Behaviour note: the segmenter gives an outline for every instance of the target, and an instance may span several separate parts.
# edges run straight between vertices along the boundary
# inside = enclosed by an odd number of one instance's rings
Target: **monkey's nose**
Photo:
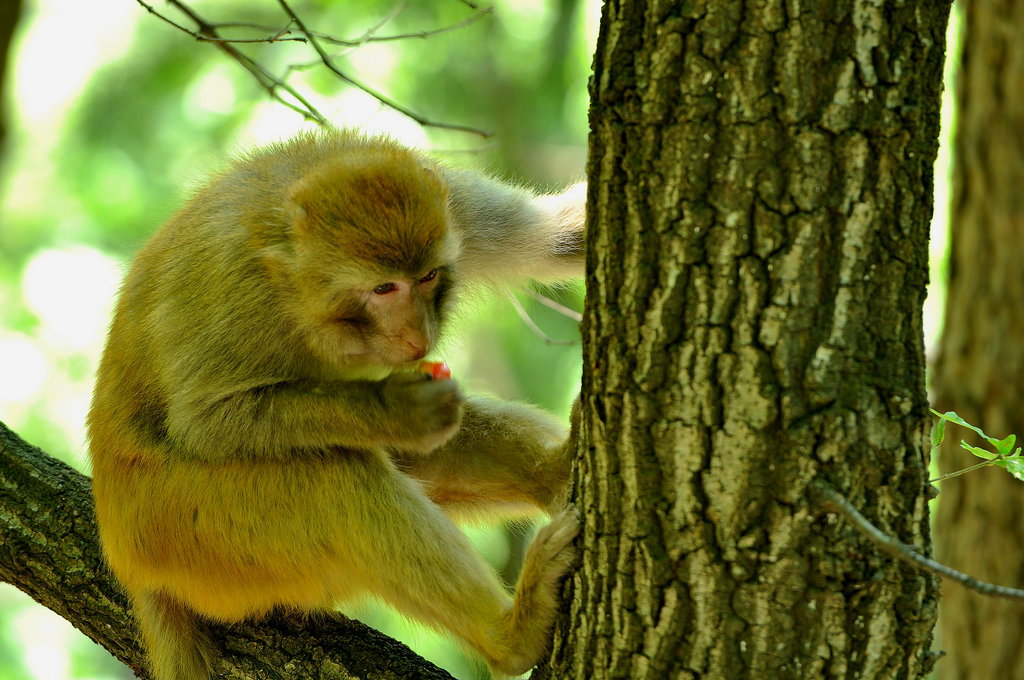
[[[420,345],[411,341],[407,340],[407,344],[413,352],[412,360],[420,360],[425,356],[427,352],[426,347]]]

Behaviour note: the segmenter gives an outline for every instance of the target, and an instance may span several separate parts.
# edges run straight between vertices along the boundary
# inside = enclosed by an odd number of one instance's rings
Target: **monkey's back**
[[[139,572],[147,564],[171,563],[173,551],[184,552],[186,560],[224,565],[229,559],[204,553],[189,554],[191,507],[204,503],[215,509],[217,494],[200,487],[199,462],[190,447],[222,445],[213,434],[204,442],[181,440],[188,417],[224,395],[260,385],[305,378],[312,361],[296,328],[295,316],[281,296],[282,281],[274,278],[272,251],[288,241],[290,222],[285,208],[289,189],[312,168],[370,144],[365,137],[345,132],[307,135],[248,154],[212,180],[154,234],[137,254],[123,285],[101,361],[87,424],[101,537],[111,565],[123,582],[148,578]],[[257,486],[215,492],[247,494]],[[293,483],[302,486],[301,474]]]
[[[288,360],[303,349],[291,331],[293,324],[268,265],[268,254],[288,240],[290,224],[285,208],[289,189],[312,168],[372,143],[367,138],[351,132],[308,134],[248,154],[203,187],[147,241],[134,259],[121,290],[99,369],[88,425],[93,461],[111,457],[148,458],[154,445],[167,438],[168,402],[175,396],[187,399],[190,392],[226,390],[240,375],[262,380],[269,366],[285,374],[303,362]]]

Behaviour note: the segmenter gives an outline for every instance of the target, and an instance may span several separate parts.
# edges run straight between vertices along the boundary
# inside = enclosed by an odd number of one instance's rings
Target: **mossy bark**
[[[810,489],[813,479],[827,480],[886,532],[929,552],[927,407],[921,313],[927,276],[927,245],[948,3],[854,0],[810,4],[736,0],[728,2],[606,2],[595,59],[591,111],[588,295],[584,324],[584,426],[575,498],[585,514],[583,565],[571,585],[573,610],[559,637],[550,678],[647,678],[920,678],[931,668],[930,645],[938,594],[935,580],[882,554],[823,506]]]

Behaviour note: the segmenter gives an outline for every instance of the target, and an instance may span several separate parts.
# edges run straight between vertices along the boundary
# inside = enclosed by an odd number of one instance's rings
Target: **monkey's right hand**
[[[386,444],[395,449],[417,453],[427,453],[441,446],[453,436],[460,427],[465,399],[454,380],[433,380],[429,374],[419,373],[395,373],[381,382],[381,393],[384,409],[385,430],[394,438]]]

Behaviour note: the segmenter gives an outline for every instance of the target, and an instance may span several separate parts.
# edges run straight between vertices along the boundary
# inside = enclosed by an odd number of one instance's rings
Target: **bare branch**
[[[248,71],[267,92],[271,98],[321,126],[329,126],[329,121],[287,80],[292,72],[322,65],[342,81],[368,94],[382,104],[408,117],[423,126],[472,133],[488,139],[492,132],[470,126],[445,123],[427,118],[402,105],[342,70],[322,46],[320,42],[355,48],[369,43],[428,37],[465,27],[493,12],[493,7],[480,7],[474,3],[461,1],[476,12],[472,16],[447,26],[420,32],[379,36],[375,34],[405,8],[403,4],[398,5],[384,18],[365,32],[363,36],[353,40],[343,40],[323,33],[310,30],[285,0],[277,0],[289,21],[282,27],[242,22],[209,22],[182,0],[167,0],[167,2],[195,24],[195,28],[190,28],[158,11],[147,0],[136,0],[145,10],[167,24],[199,41],[214,44]],[[282,77],[277,77],[255,60],[238,49],[237,44],[271,44],[280,42],[298,42],[311,46],[317,55],[317,61],[289,65]],[[265,32],[269,35],[252,38],[235,38],[222,35],[220,30],[245,29]]]
[[[859,532],[873,541],[882,549],[901,560],[926,571],[948,579],[956,581],[969,588],[985,595],[1015,600],[1024,600],[1024,590],[984,582],[958,571],[918,553],[915,549],[878,529],[846,499],[825,482],[819,479],[813,482],[812,487],[828,501],[828,505],[836,510],[848,520]]]
[[[278,28],[255,24],[229,22],[204,24],[211,32],[224,28],[247,28],[257,30],[274,32],[273,34],[262,38],[228,38],[205,34],[192,30],[185,26],[176,22],[158,11],[154,7],[143,0],[135,0],[151,14],[180,31],[189,35],[198,41],[207,42],[254,43],[269,43],[290,41],[306,43],[306,38],[300,36],[292,37],[283,37],[290,34],[290,26]]]
[[[324,66],[342,80],[370,95],[386,106],[393,109],[426,127],[434,127],[477,134],[485,138],[491,137],[491,132],[468,126],[433,121],[418,114],[344,72],[335,64],[331,56],[324,50],[319,41],[312,32],[308,30],[301,18],[296,14],[285,0],[277,0],[279,4],[296,26],[309,40],[310,46],[315,50]]]
[[[315,33],[314,36],[323,41],[344,46],[357,46],[368,43],[393,41],[409,39],[424,39],[448,32],[459,30],[472,24],[486,16],[493,14],[495,9],[491,6],[478,9],[476,13],[465,19],[447,26],[421,31],[381,36],[373,35],[380,26],[371,29],[362,37],[353,42],[342,40],[325,35]]]
[[[537,335],[543,339],[546,344],[567,346],[577,344],[579,340],[556,340],[548,336],[532,319],[517,298],[513,292],[509,290],[508,295],[515,310],[525,324]],[[557,304],[552,301],[553,304]]]
[[[571,319],[578,323],[582,321],[582,314],[557,302],[551,298],[532,289],[527,289],[526,292],[535,300],[566,317]]]
[[[329,126],[327,119],[291,85],[275,77],[268,71],[238,49],[228,41],[221,40],[216,30],[216,25],[205,20],[188,6],[178,0],[168,0],[168,3],[175,7],[196,24],[198,31],[192,31],[162,14],[143,0],[135,0],[150,13],[172,26],[190,35],[197,35],[211,42],[246,69],[268,93],[271,98],[321,126]],[[298,104],[286,99],[281,92],[291,96]]]
[[[406,8],[406,3],[402,2],[394,6],[390,12],[379,20],[376,24],[372,26],[359,38],[354,41],[341,41],[340,44],[356,47],[371,40],[379,30],[395,19]],[[336,39],[330,36],[320,34],[316,34],[316,37],[327,42],[335,42]]]

